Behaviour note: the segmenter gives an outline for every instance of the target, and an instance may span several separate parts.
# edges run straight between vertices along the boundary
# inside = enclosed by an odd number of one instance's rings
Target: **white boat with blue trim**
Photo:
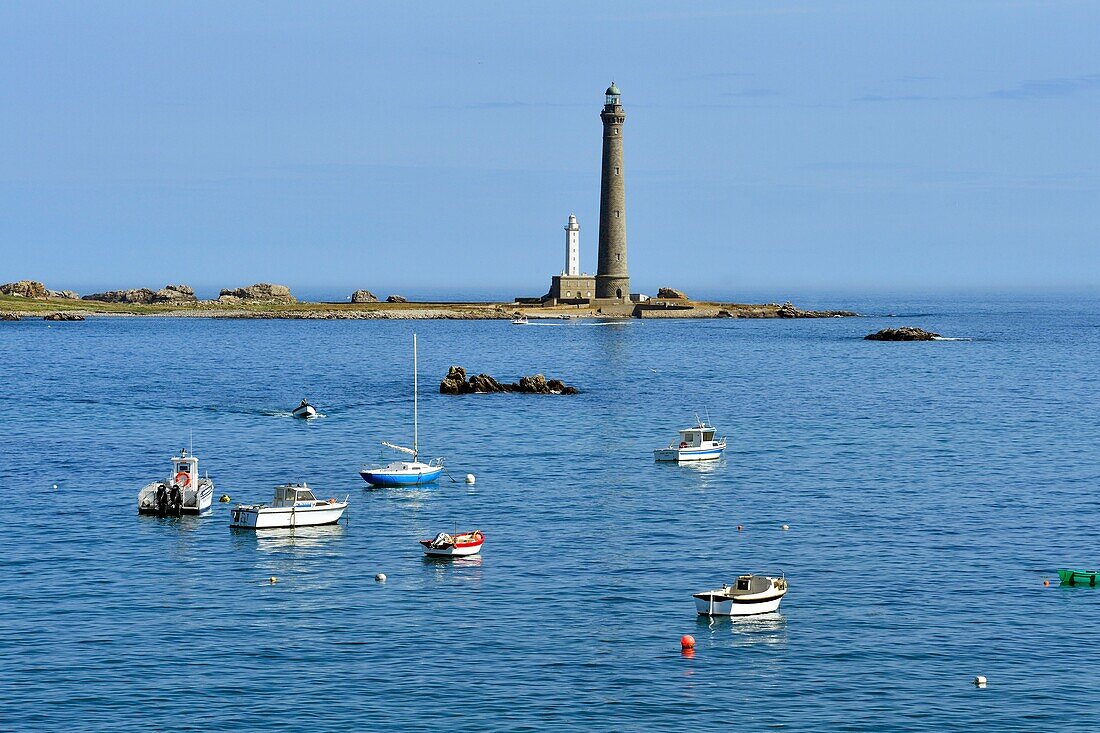
[[[183,448],[178,456],[171,458],[172,468],[167,479],[150,482],[140,490],[138,498],[138,514],[152,514],[163,517],[168,516],[180,516],[186,514],[200,514],[210,509],[214,487],[213,481],[207,477],[199,477],[198,459]]]
[[[714,460],[720,458],[727,444],[725,437],[715,439],[716,429],[700,420],[697,426],[678,431],[680,435],[679,441],[674,441],[666,448],[653,450],[655,461],[672,462],[686,462],[691,461]]]
[[[427,463],[419,461],[418,432],[417,336],[413,334],[414,398],[413,443],[411,448],[384,441],[381,445],[411,456],[411,460],[399,460],[380,467],[363,466],[360,472],[361,477],[372,486],[405,486],[426,484],[435,482],[444,471],[443,458],[430,459]]]

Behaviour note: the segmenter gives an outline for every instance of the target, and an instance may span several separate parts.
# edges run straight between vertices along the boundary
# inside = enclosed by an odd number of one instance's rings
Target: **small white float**
[[[420,541],[425,553],[430,556],[439,557],[459,557],[477,554],[481,551],[484,540],[484,535],[479,529],[475,531],[452,535],[441,531],[434,539]]]
[[[667,448],[654,450],[654,457],[656,461],[673,462],[680,462],[710,460],[719,459],[727,444],[725,437],[715,440],[715,428],[700,420],[697,426],[679,431],[680,439],[669,444]]]
[[[211,507],[214,485],[211,479],[199,476],[197,458],[188,454],[188,450],[182,449],[179,456],[174,456],[171,460],[172,467],[168,479],[151,482],[141,489],[138,496],[138,514],[152,514],[160,516],[180,516],[184,514],[200,514]]]
[[[724,585],[719,589],[693,594],[699,615],[716,616],[746,616],[778,611],[781,600],[787,594],[788,586],[785,576],[776,577],[748,574],[739,576],[733,585]]]
[[[238,505],[231,510],[231,527],[251,529],[288,528],[333,524],[339,521],[348,505],[348,496],[342,501],[332,498],[325,500],[317,499],[306,483],[300,484],[287,484],[276,487],[272,504]]]
[[[317,410],[305,399],[303,399],[298,407],[295,408],[292,413],[293,417],[304,419],[310,419],[317,416]]]

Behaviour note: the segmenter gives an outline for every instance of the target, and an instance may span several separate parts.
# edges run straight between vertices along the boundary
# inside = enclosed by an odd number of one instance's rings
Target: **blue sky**
[[[1063,1],[775,2],[663,3],[21,2],[0,7],[0,281],[28,277],[79,291],[185,282],[205,293],[262,280],[288,284],[298,293],[339,298],[356,288],[411,296],[540,294],[563,264],[563,226],[570,210],[580,217],[582,266],[595,269],[602,91],[613,78],[623,91],[630,266],[635,290],[669,285],[706,295],[791,297],[805,292],[1063,290],[1100,288],[1100,3]]]

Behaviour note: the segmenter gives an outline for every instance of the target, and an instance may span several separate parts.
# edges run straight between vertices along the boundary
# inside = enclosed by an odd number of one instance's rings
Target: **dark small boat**
[[[1097,586],[1097,580],[1100,575],[1100,571],[1096,570],[1088,570],[1058,569],[1057,572],[1062,585],[1078,586],[1085,585],[1092,587]]]
[[[297,418],[306,419],[311,419],[317,415],[317,411],[313,406],[309,404],[307,400],[303,399],[298,407],[293,410],[292,415]]]

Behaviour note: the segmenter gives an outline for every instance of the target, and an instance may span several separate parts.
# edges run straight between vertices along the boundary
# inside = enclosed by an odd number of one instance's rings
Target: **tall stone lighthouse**
[[[597,270],[596,279],[596,298],[629,299],[629,278],[627,264],[626,220],[625,213],[625,185],[623,171],[622,126],[625,121],[625,112],[620,102],[620,91],[613,82],[605,91],[605,104],[600,116],[603,124],[602,170]]]

